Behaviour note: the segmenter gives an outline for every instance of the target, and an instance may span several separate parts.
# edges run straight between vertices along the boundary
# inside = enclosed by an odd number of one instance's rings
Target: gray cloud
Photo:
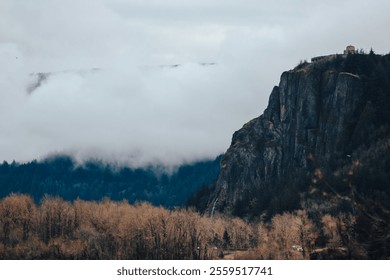
[[[224,151],[229,145],[232,133],[250,119],[260,114],[266,106],[272,86],[277,84],[282,71],[293,68],[300,60],[323,54],[341,52],[348,43],[367,50],[372,47],[379,53],[388,53],[390,40],[386,34],[386,27],[390,25],[388,1],[341,1],[314,2],[306,0],[296,1],[233,1],[201,0],[197,1],[169,0],[165,1],[79,0],[60,1],[56,0],[19,1],[3,0],[0,4],[0,148],[1,160],[27,161],[54,153],[69,153],[80,159],[92,157],[137,166],[155,163],[174,165],[194,160],[212,157]],[[38,73],[52,73],[38,83]],[[160,67],[177,64],[181,67]],[[206,66],[200,63],[217,63]]]

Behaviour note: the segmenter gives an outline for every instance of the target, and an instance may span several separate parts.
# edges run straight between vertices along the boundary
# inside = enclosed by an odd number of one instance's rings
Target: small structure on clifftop
[[[357,53],[356,52],[356,50],[354,46],[350,45],[349,46],[348,45],[344,51],[344,55],[353,54]]]
[[[330,60],[335,58],[338,56],[335,54],[330,54],[332,55],[327,55],[319,56],[311,58],[311,62],[316,62],[322,60],[326,60],[324,59]],[[348,46],[347,46],[343,53],[343,57],[344,56],[351,54],[356,54],[357,52],[356,48],[354,46],[350,45]]]

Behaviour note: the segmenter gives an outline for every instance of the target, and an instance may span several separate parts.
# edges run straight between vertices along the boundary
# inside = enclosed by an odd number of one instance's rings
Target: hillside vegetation
[[[152,167],[146,168],[133,168],[94,161],[90,161],[79,164],[70,156],[55,156],[41,161],[32,161],[27,163],[7,162],[0,163],[0,197],[4,197],[12,193],[23,193],[31,195],[37,203],[46,195],[53,196],[58,196],[68,201],[72,201],[76,199],[91,200],[100,200],[105,197],[118,201],[125,199],[131,203],[138,201],[147,201],[154,205],[167,207],[180,206],[184,204],[190,195],[203,186],[209,184],[215,180],[219,173],[219,166],[220,156],[213,160],[208,160],[182,165],[172,172],[168,172],[161,168]]]
[[[367,258],[365,248],[358,245],[353,228],[356,221],[352,215],[339,214],[335,217],[327,213],[314,222],[305,211],[299,210],[294,212],[276,215],[268,222],[249,223],[239,218],[220,216],[208,217],[188,209],[169,210],[146,203],[131,205],[126,202],[114,202],[106,199],[100,202],[82,201],[67,202],[59,198],[46,197],[37,205],[29,195],[11,195],[0,200],[0,259],[218,259],[230,252],[240,252],[235,257],[243,259],[298,259],[321,258]]]

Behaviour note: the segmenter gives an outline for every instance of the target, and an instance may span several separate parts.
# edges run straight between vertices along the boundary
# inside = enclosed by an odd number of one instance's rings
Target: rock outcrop
[[[254,200],[261,199],[262,192],[258,189],[277,188],[275,183],[287,178],[291,184],[299,176],[311,180],[313,159],[320,165],[327,165],[332,171],[351,161],[351,156],[362,145],[370,146],[373,141],[367,139],[366,131],[374,133],[381,123],[388,124],[388,120],[372,121],[379,118],[377,100],[373,95],[372,88],[379,86],[389,102],[388,81],[382,86],[374,82],[378,71],[384,72],[387,80],[390,75],[388,70],[389,56],[365,55],[352,54],[347,57],[337,56],[330,60],[302,64],[293,69],[282,74],[279,85],[274,87],[270,96],[268,106],[262,115],[246,123],[241,129],[234,133],[231,145],[222,158],[221,163],[221,172],[209,201],[207,210],[211,215],[216,212],[237,213],[238,203],[245,203],[247,207],[251,207],[248,197]],[[304,184],[300,189],[309,188]]]

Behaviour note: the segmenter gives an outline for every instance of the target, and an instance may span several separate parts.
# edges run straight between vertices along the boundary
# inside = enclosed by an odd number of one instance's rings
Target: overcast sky
[[[233,133],[249,120],[262,114],[273,86],[278,84],[281,72],[294,68],[301,60],[324,54],[341,53],[349,43],[367,51],[372,47],[377,53],[390,53],[390,1],[343,1],[275,0],[271,1],[249,0],[10,0],[0,0],[0,160],[29,161],[57,153],[68,153],[80,159],[93,158],[136,166],[151,164],[164,164],[173,165],[216,156],[228,148]],[[51,73],[35,90],[31,91],[39,72]],[[206,66],[201,63],[216,63]]]

